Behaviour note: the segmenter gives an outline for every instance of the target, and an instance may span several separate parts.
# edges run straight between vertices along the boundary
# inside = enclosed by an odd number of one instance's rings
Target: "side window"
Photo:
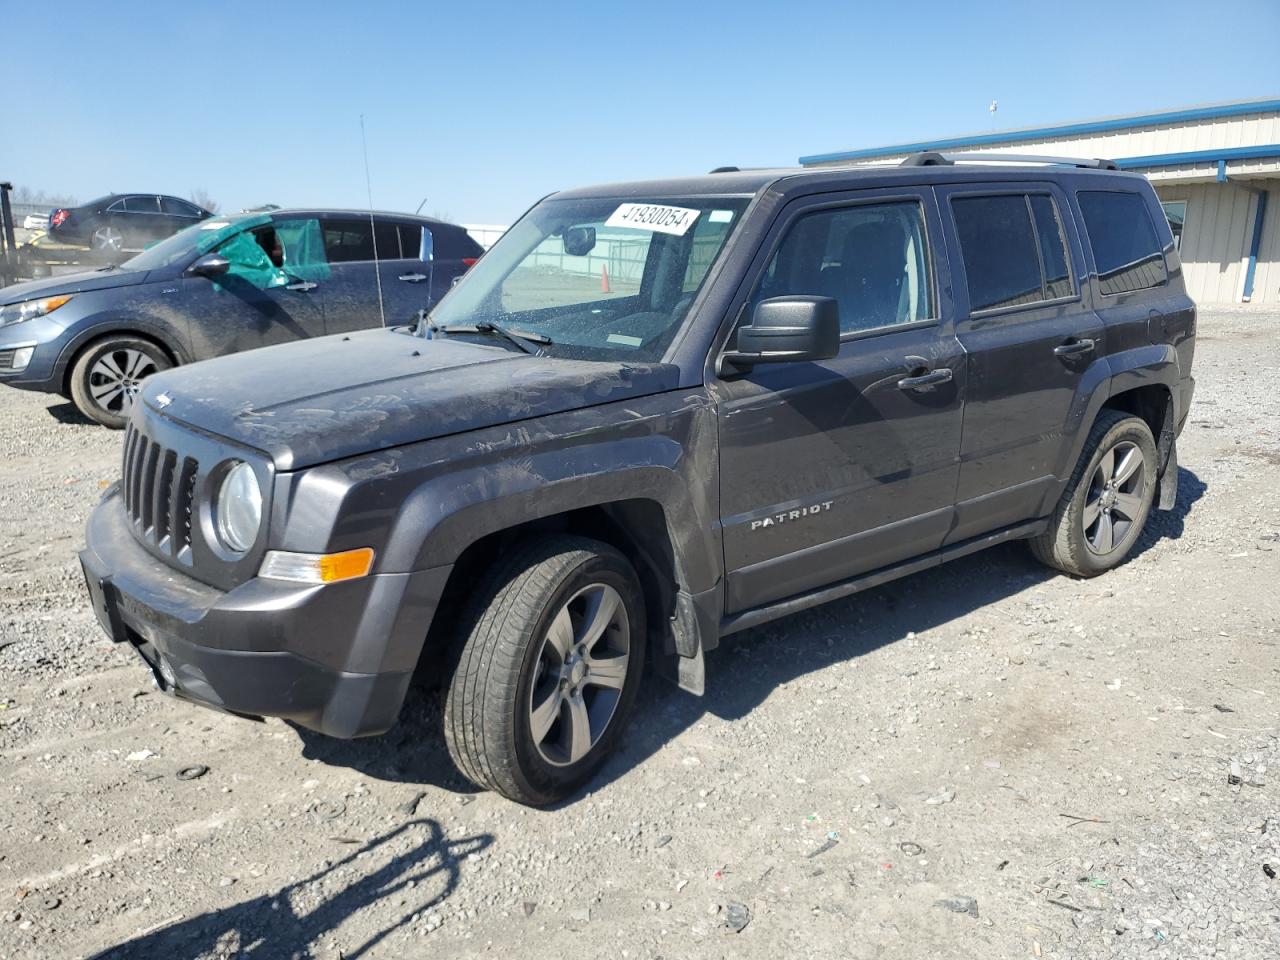
[[[131,196],[124,199],[124,208],[127,212],[134,213],[147,213],[154,214],[159,212],[159,207],[157,197],[153,196]]]
[[[399,223],[397,227],[403,259],[413,259],[419,257],[421,249],[421,227],[413,224]]]
[[[379,259],[386,260],[401,259],[401,248],[397,223],[378,220],[375,224],[376,254]],[[416,248],[412,253],[406,254],[406,256],[417,256]]]
[[[367,262],[375,260],[374,233],[367,218],[346,220],[323,220],[323,235],[325,252],[330,263],[354,262]],[[373,227],[376,232],[378,260],[392,260],[401,258],[399,237],[396,224],[378,220]]]
[[[373,240],[369,220],[322,220],[322,229],[325,253],[330,263],[373,261]]]
[[[1038,246],[1025,194],[1011,194],[979,197],[957,197],[951,202],[966,275],[971,312],[1031,304],[1044,299]]]
[[[1077,195],[1099,275],[1100,292],[1105,295],[1113,295],[1161,285],[1168,279],[1160,243],[1143,197],[1138,193],[1105,191],[1080,191]]]
[[[761,300],[784,295],[816,295],[837,299],[842,333],[854,332],[930,319],[934,315],[923,209],[917,201],[898,201],[824,210],[802,216],[790,227],[761,278],[752,299],[753,306]]]
[[[161,198],[161,209],[164,214],[193,218],[200,217],[200,212],[195,206],[177,198],[165,196]]]
[[[1042,267],[1044,272],[1045,299],[1054,300],[1070,296],[1074,293],[1064,232],[1054,199],[1048,194],[1033,194],[1029,199],[1038,239]]]
[[[1162,208],[1170,227],[1174,242],[1175,249],[1180,249],[1180,242],[1186,218],[1187,206],[1187,201],[1171,201],[1162,203]]]
[[[682,287],[682,293],[687,294],[695,292],[701,284],[711,264],[721,247],[734,219],[734,213],[730,210],[713,210],[696,222],[692,234],[692,244]]]

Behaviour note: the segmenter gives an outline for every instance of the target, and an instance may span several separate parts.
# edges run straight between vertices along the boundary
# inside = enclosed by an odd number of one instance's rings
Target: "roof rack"
[[[933,166],[972,162],[993,162],[1054,165],[1107,170],[1120,170],[1118,164],[1112,160],[1098,158],[1092,159],[998,153],[944,153],[933,151],[927,151],[910,155],[900,162],[900,166]]]

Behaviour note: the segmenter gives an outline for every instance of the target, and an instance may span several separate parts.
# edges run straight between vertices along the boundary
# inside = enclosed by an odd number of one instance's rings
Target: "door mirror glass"
[[[566,228],[563,237],[563,248],[565,253],[572,256],[586,256],[596,245],[596,229],[591,226],[575,226]]]
[[[431,262],[433,259],[434,243],[432,233],[430,229],[424,226],[422,230],[420,250],[420,255],[419,259],[423,262]]]
[[[189,269],[190,273],[212,279],[213,278],[222,276],[227,273],[230,267],[230,262],[226,257],[219,254],[207,254],[194,262]]]
[[[829,360],[838,354],[840,345],[839,313],[837,301],[831,297],[799,295],[778,297],[761,301],[756,307],[750,324],[739,328],[737,335],[737,350],[722,354],[719,372],[722,376],[747,369],[759,363]]]

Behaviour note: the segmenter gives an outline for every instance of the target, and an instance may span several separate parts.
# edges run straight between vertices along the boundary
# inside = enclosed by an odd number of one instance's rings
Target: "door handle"
[[[319,285],[315,282],[307,281],[302,281],[289,284],[284,288],[291,291],[306,292],[314,289]]]
[[[398,280],[414,283],[418,283],[426,280],[427,278],[426,274],[416,273],[408,273],[410,274],[399,275]]]
[[[1054,348],[1053,352],[1055,356],[1062,358],[1076,357],[1092,352],[1095,348],[1095,341],[1087,338],[1069,341]]]
[[[918,376],[907,377],[898,381],[897,385],[899,389],[906,391],[915,390],[926,390],[940,384],[951,382],[953,378],[953,372],[951,368],[943,367]]]

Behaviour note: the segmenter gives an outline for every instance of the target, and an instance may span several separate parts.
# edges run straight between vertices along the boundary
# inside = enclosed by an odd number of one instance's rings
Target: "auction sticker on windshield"
[[[701,211],[694,209],[643,203],[622,203],[605,222],[606,226],[631,228],[665,233],[680,236],[684,235],[697,219]]]

